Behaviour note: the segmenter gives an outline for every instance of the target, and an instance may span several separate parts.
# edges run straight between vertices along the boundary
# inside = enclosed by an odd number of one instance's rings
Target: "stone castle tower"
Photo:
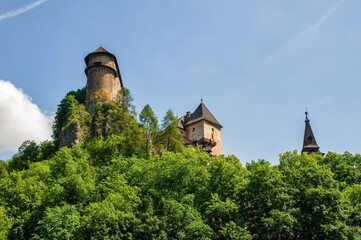
[[[221,130],[222,126],[208,109],[201,100],[201,103],[196,109],[193,113],[189,112],[185,115],[178,119],[178,127],[182,133],[184,137],[184,144],[187,146],[194,146],[192,147],[200,146],[211,155],[222,155],[222,141]]]
[[[86,92],[86,108],[92,115],[93,111],[93,108],[96,102],[113,101],[118,101],[120,91],[123,86],[122,80],[117,61],[116,57],[102,47],[100,47],[94,51],[86,56],[84,60],[85,60],[86,66],[85,73],[87,77]]]

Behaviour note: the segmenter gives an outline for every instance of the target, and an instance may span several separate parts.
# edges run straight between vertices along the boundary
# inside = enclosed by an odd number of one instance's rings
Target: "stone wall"
[[[218,126],[216,126],[210,123],[205,121],[204,128],[204,137],[210,139],[212,139],[212,129],[214,129],[214,141],[217,143],[215,147],[212,148],[212,155],[221,155],[222,153],[222,139],[221,132]]]
[[[197,122],[190,124],[186,126],[186,136],[189,140],[194,141],[199,141],[202,137],[203,139],[204,134],[203,121],[198,121],[200,122]]]
[[[96,100],[103,101],[115,101],[120,88],[119,80],[115,75],[113,70],[107,67],[101,66],[96,67],[88,68],[87,77],[86,97],[87,101],[92,101]]]

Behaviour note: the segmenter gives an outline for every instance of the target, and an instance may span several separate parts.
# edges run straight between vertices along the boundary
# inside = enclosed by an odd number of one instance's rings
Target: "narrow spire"
[[[314,136],[313,132],[311,128],[310,121],[308,117],[308,112],[306,108],[305,117],[305,129],[304,136],[303,147],[301,152],[312,153],[322,153],[319,151],[319,147]]]

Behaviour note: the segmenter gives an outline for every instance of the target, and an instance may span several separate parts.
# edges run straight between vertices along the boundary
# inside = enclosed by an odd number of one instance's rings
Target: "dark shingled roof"
[[[305,129],[303,145],[302,151],[300,152],[313,153],[322,153],[319,151],[319,147],[317,143],[313,133],[309,122],[311,121],[308,118],[308,114],[306,111]]]
[[[191,114],[190,115],[189,119],[186,119],[186,121],[184,125],[188,125],[188,124],[196,122],[202,120],[204,120],[214,124],[222,128],[223,127],[216,119],[208,109],[202,101],[201,103],[193,113]]]
[[[103,54],[110,55],[115,61],[117,64],[117,60],[115,56],[111,53],[102,47],[100,47],[98,48],[92,52],[87,55],[84,60],[85,60],[87,67],[89,64],[89,60],[92,55],[101,54]]]
[[[185,118],[185,116],[183,116],[179,118],[178,121],[177,127],[183,130],[184,130]]]
[[[93,51],[92,53],[110,53],[108,51],[101,46],[100,47]]]

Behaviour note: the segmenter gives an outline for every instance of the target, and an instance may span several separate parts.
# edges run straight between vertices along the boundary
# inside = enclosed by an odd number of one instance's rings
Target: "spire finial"
[[[306,106],[305,111],[306,119],[308,119],[308,108]]]
[[[203,103],[203,97],[201,97],[201,103]]]

